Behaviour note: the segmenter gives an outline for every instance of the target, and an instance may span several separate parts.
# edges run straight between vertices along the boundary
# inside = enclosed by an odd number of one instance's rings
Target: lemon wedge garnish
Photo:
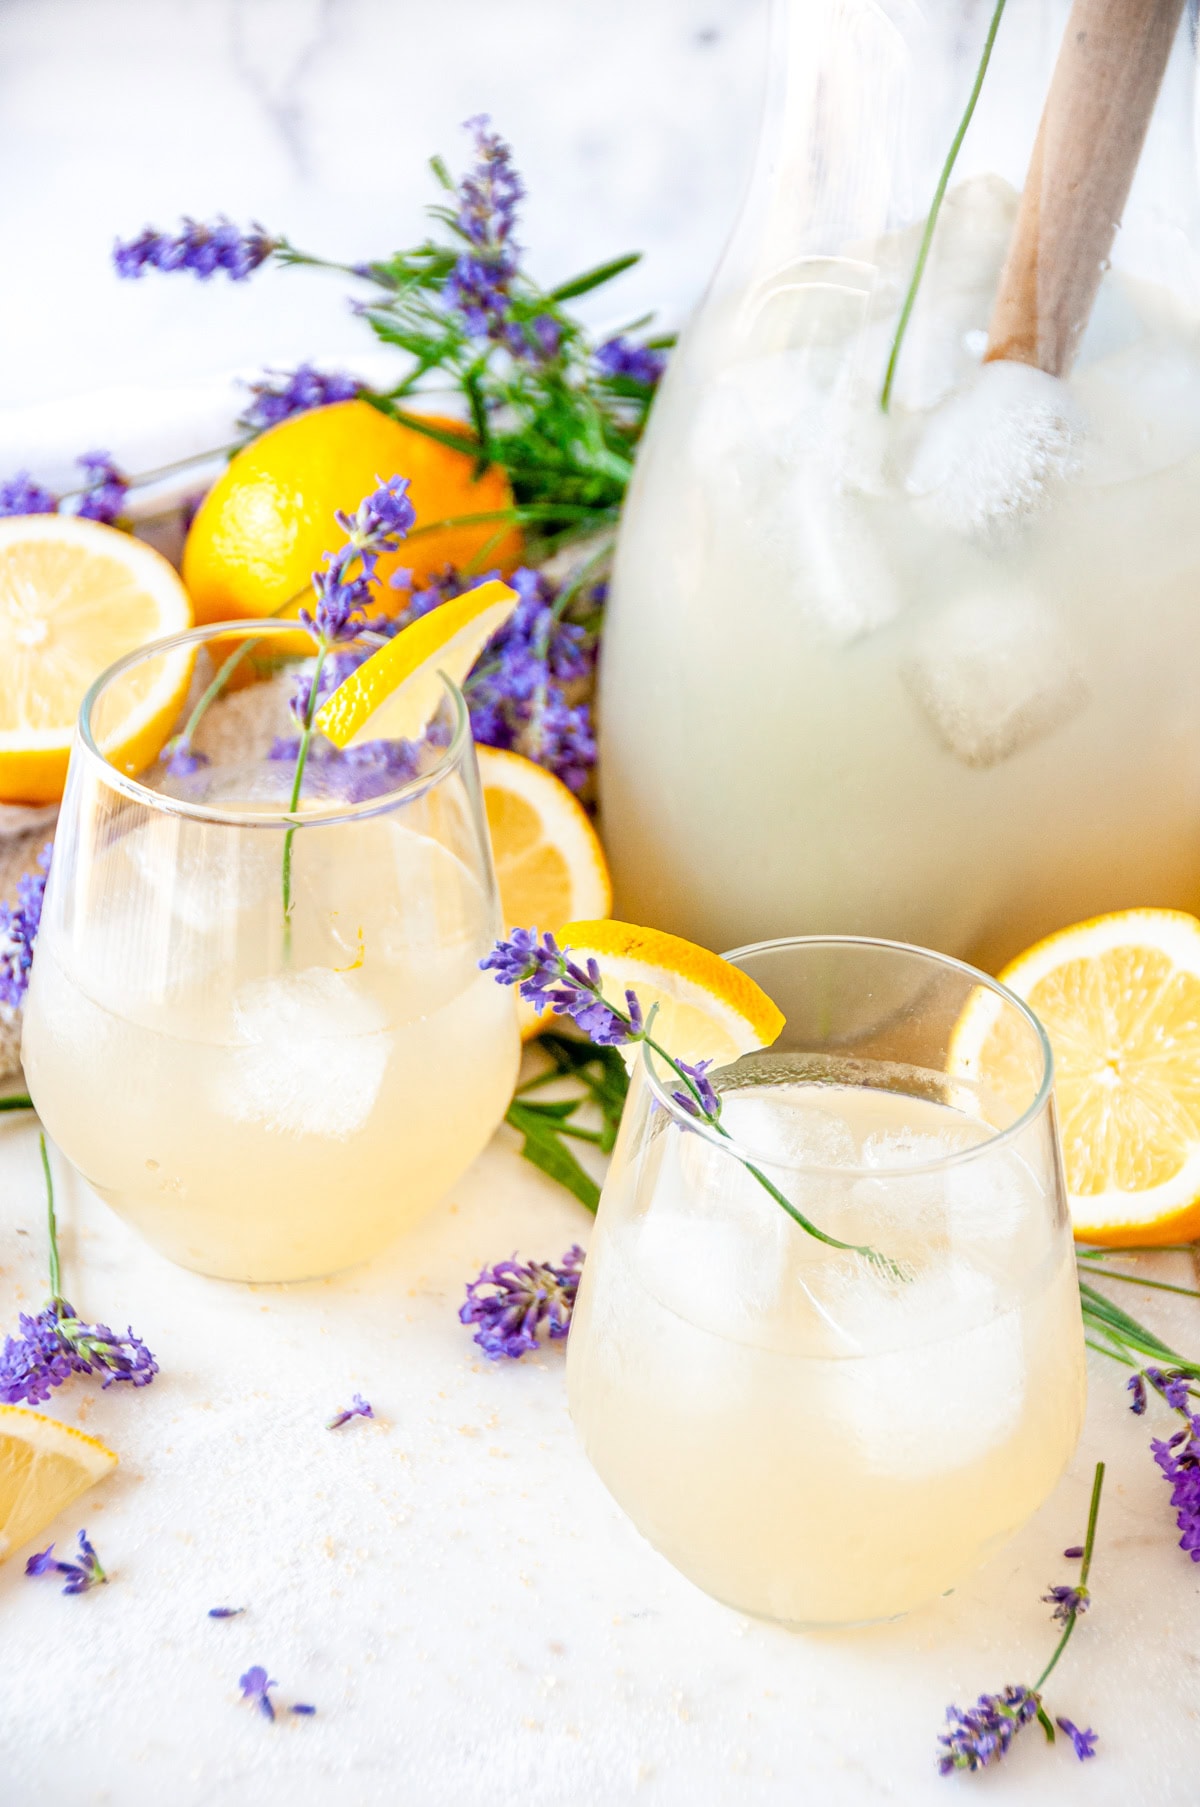
[[[506,932],[533,923],[557,933],[561,924],[573,918],[606,917],[612,906],[611,882],[602,846],[585,810],[570,790],[548,770],[515,753],[479,745],[477,753]],[[526,1040],[548,1026],[522,999],[518,1012]]]
[[[1109,1246],[1183,1241],[1200,1234],[1200,920],[1171,910],[1137,909],[1107,915],[1061,930],[1016,958],[998,977],[1031,1007],[1046,1030],[1054,1054],[1056,1099],[1074,1233],[1081,1240]],[[951,1067],[1014,1095],[1021,1059],[1011,1041],[1011,1023],[993,995],[980,988],[957,1026],[951,1044]]]
[[[461,686],[488,641],[508,619],[520,600],[516,591],[499,581],[489,581],[447,602],[409,624],[349,675],[318,710],[314,721],[322,734],[341,750],[375,739],[417,739],[434,715],[443,693],[441,673]]]
[[[568,922],[555,937],[581,966],[594,958],[600,968],[602,994],[607,1001],[624,1010],[626,988],[635,991],[646,1015],[657,1004],[653,1038],[675,1057],[693,1063],[707,1059],[718,1067],[774,1042],[784,1027],[785,1017],[763,990],[742,971],[709,951],[665,932],[610,920]]]
[[[44,804],[61,798],[76,719],[86,690],[112,662],[156,638],[191,627],[191,604],[177,574],[158,552],[118,530],[83,518],[48,515],[0,519],[0,654],[5,676],[0,691],[0,801]],[[186,649],[147,662],[126,677],[104,708],[103,752],[119,769],[133,774],[152,762],[170,732],[187,690],[195,654]]]
[[[0,1559],[37,1537],[58,1514],[116,1467],[119,1457],[99,1441],[44,1414],[21,1407],[0,1405]]]

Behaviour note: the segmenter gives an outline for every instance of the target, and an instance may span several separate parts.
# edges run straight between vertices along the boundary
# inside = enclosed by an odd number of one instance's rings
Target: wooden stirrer
[[[1048,93],[993,314],[985,360],[1016,360],[1060,377],[1068,373],[1089,317],[1122,215],[1186,0],[1074,0]]]

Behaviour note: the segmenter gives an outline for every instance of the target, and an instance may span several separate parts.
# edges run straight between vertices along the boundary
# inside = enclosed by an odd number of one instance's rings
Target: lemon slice
[[[1111,1246],[1186,1240],[1200,1234],[1200,921],[1180,912],[1142,908],[1105,916],[1062,930],[1017,957],[999,979],[1030,1006],[1046,1029],[1054,1053],[1056,1099],[1074,1231],[1078,1239]],[[992,994],[978,992],[952,1037],[951,1060],[955,1070],[986,1079],[1015,1097],[1021,1058],[1012,1042],[1011,1023]]]
[[[15,1406],[0,1405],[0,1560],[40,1534],[61,1511],[117,1467],[118,1456],[97,1440],[42,1413]]]
[[[75,723],[85,692],[110,663],[160,636],[188,629],[193,621],[188,596],[177,574],[160,554],[123,532],[86,519],[48,515],[0,519],[0,655],[5,677],[0,689],[0,802],[48,803],[61,798]],[[168,736],[188,687],[194,654],[186,650],[149,662],[122,682],[118,706],[107,709],[103,752],[121,769],[133,773],[151,762]]]
[[[665,932],[609,920],[567,922],[555,937],[581,966],[595,958],[601,973],[601,991],[606,1000],[623,1008],[626,989],[635,991],[646,1015],[657,1004],[653,1038],[677,1058],[693,1063],[703,1059],[720,1066],[777,1040],[786,1019],[765,992],[743,972],[711,952]]]
[[[411,623],[347,677],[319,709],[314,720],[323,735],[340,749],[379,739],[413,739],[419,736],[437,709],[442,694],[441,673],[461,685],[486,644],[511,615],[519,600],[517,592],[501,582],[491,581],[450,600]]]
[[[480,746],[477,753],[506,932],[532,923],[556,933],[568,919],[606,917],[612,908],[611,882],[602,846],[587,814],[571,791],[549,771],[516,753]],[[548,1025],[523,999],[518,1007],[523,1038],[535,1036]]]

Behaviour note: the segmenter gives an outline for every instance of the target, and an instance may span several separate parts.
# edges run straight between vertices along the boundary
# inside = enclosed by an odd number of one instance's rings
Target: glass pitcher
[[[602,804],[621,913],[717,947],[786,934],[835,932],[903,938],[996,967],[1040,935],[1090,914],[1132,905],[1200,904],[1200,212],[1194,139],[1194,1],[1120,0],[776,0],[766,125],[748,203],[706,298],[677,351],[654,412],[621,528],[602,670]]]

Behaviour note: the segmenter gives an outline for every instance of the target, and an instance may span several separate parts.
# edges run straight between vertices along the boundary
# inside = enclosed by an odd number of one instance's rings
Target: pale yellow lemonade
[[[163,814],[140,820],[90,865],[72,931],[41,937],[26,1009],[23,1055],[29,1086],[47,1130],[93,1187],[172,1260],[212,1275],[235,1279],[293,1279],[333,1272],[373,1254],[430,1208],[478,1154],[504,1114],[515,1079],[519,1048],[512,999],[477,967],[495,931],[494,906],[464,862],[434,835],[420,832],[420,809],[438,810],[435,796],[397,821],[386,816],[300,831],[295,838],[291,942],[282,935],[281,833],[223,830]]]
[[[788,1083],[787,1057],[764,1055],[739,1064],[761,1082],[726,1093],[722,1120],[736,1138],[782,1163],[813,1162],[826,1171],[767,1169],[779,1187],[829,1233],[877,1247],[903,1265],[899,1281],[804,1234],[736,1161],[663,1119],[640,1159],[622,1172],[627,1198],[605,1200],[591,1245],[568,1342],[570,1409],[596,1470],[640,1530],[678,1569],[716,1597],[745,1611],[798,1625],[844,1625],[892,1617],[948,1591],[1028,1519],[1058,1481],[1079,1436],[1085,1401],[1084,1347],[1070,1234],[1033,1170],[1013,1147],[950,1160],[995,1134],[976,1118],[925,1097],[847,1084]]]

